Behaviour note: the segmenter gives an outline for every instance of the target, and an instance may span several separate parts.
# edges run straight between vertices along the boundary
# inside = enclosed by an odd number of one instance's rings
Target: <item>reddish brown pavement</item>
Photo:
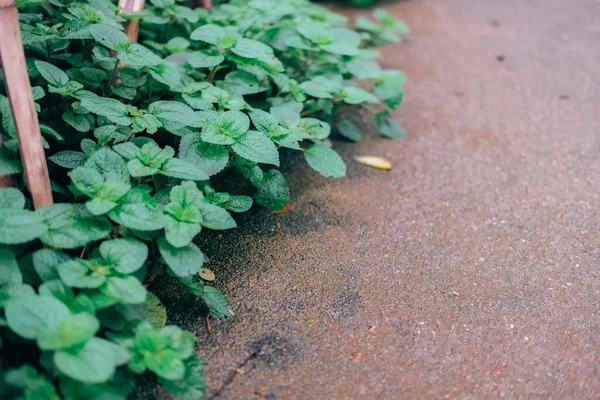
[[[206,358],[210,397],[231,378],[219,393],[219,399],[292,399],[517,398],[600,399],[600,2],[593,0],[416,0],[384,4],[384,8],[411,25],[412,33],[404,43],[383,49],[382,65],[402,69],[409,75],[405,103],[396,116],[410,131],[408,141],[390,141],[371,134],[361,144],[335,143],[349,167],[347,179],[327,180],[308,170],[301,158],[293,157],[285,162],[294,210],[280,216],[257,210],[239,220],[240,229],[203,239],[202,245],[213,258],[210,265],[236,314],[232,319],[212,323],[212,335],[192,311],[193,303],[171,314],[171,319],[197,331],[200,351]],[[380,155],[394,162],[391,172],[375,170],[352,161],[353,155]],[[365,131],[374,131],[373,125],[365,124]]]

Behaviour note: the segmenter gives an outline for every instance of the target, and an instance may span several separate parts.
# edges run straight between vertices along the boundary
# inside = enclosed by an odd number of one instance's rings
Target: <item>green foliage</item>
[[[31,82],[50,170],[56,203],[32,212],[30,200],[18,189],[0,189],[0,331],[2,362],[0,397],[32,399],[125,399],[133,390],[136,375],[151,374],[167,391],[184,400],[201,398],[206,388],[202,359],[194,352],[196,337],[175,326],[166,326],[166,308],[143,284],[148,274],[164,271],[206,305],[213,319],[232,315],[226,299],[218,289],[199,279],[200,269],[209,259],[193,241],[204,229],[223,230],[237,227],[232,214],[248,211],[254,202],[271,210],[282,210],[290,199],[287,179],[278,168],[282,161],[279,148],[301,151],[309,166],[325,177],[343,177],[347,166],[331,146],[332,133],[356,142],[363,134],[347,116],[361,109],[375,113],[381,135],[394,138],[405,136],[405,131],[388,112],[402,103],[405,74],[380,68],[372,45],[399,41],[408,28],[381,10],[374,11],[377,22],[360,18],[353,30],[344,17],[305,0],[235,0],[212,11],[192,10],[181,0],[151,0],[142,13],[122,14],[111,0],[17,1]],[[22,174],[18,143],[4,84],[0,82],[1,127],[0,174]],[[121,25],[130,18],[141,18],[140,43],[129,43]]]

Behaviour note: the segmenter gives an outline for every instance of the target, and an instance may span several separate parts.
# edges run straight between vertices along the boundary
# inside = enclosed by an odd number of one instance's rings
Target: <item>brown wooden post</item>
[[[36,111],[32,95],[32,91],[26,66],[23,46],[20,33],[17,10],[13,0],[0,0],[0,55],[6,88],[17,132],[21,157],[29,189],[36,209],[53,203],[46,160]]]
[[[121,9],[121,12],[127,13],[130,12],[141,12],[144,7],[144,0],[119,0],[118,4]],[[130,42],[137,42],[139,30],[139,19],[129,19],[125,26],[125,32]]]

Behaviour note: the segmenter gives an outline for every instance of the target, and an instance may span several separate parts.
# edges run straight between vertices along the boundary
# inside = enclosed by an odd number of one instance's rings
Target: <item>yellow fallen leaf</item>
[[[384,170],[388,170],[392,168],[391,162],[384,158],[376,156],[357,156],[353,158],[358,162],[365,165],[375,168]]]
[[[214,281],[216,278],[214,272],[207,268],[202,268],[199,274],[200,278],[201,278],[207,281]]]

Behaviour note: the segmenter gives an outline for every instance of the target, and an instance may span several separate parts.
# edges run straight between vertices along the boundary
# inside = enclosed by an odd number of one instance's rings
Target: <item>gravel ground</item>
[[[277,216],[258,209],[239,219],[240,229],[204,238],[202,245],[212,257],[211,267],[237,315],[231,319],[212,323],[212,334],[208,334],[197,305],[171,296],[178,304],[170,319],[198,332],[201,352],[207,359],[208,395],[223,399],[284,399],[519,398],[600,399],[600,2],[593,0],[415,0],[384,4],[385,8],[408,23],[414,31],[404,43],[383,49],[382,65],[402,69],[410,76],[404,105],[396,115],[411,133],[407,141],[391,141],[371,135],[358,145],[335,143],[349,167],[347,179],[327,180],[310,171],[300,158],[289,156],[285,168],[291,184],[292,211]],[[388,173],[354,163],[353,155],[381,155],[391,160],[394,166]],[[376,130],[366,123],[365,132]],[[364,13],[345,10],[348,15]]]

